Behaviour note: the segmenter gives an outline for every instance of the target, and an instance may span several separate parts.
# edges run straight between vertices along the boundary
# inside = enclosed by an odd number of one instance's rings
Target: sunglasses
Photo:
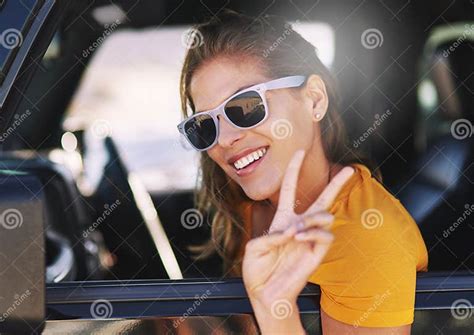
[[[223,115],[226,120],[238,129],[250,129],[259,125],[265,121],[268,116],[268,107],[265,95],[265,91],[286,88],[300,87],[306,80],[306,76],[288,76],[252,86],[236,93],[230,97],[220,105],[214,109],[207,111],[197,113],[184,120],[177,126],[179,131],[197,151],[203,151],[212,148],[217,142],[219,134],[218,115]]]

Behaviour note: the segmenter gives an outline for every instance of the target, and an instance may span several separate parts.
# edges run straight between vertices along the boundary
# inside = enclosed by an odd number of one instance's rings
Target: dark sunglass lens
[[[235,97],[226,104],[225,108],[225,112],[228,118],[236,125],[240,127],[249,127],[253,126],[263,120],[265,116],[265,110],[262,99],[258,93],[254,91],[250,91],[241,94]]]
[[[186,136],[193,145],[198,149],[205,149],[213,143],[216,138],[216,133],[217,135],[215,124],[211,116],[207,115],[199,115],[186,122],[184,128]]]

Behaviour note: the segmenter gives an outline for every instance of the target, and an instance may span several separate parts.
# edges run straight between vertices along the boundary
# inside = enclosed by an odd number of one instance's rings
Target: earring
[[[318,112],[315,116],[318,121],[321,117],[321,114],[319,113]]]

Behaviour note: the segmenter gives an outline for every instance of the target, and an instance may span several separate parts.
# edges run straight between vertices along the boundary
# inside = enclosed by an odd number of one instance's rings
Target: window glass
[[[24,0],[20,1],[1,1],[0,8],[0,83],[2,82],[8,70],[8,66],[16,49],[21,45],[24,36],[26,32],[26,28],[29,22],[29,18],[32,17],[36,6],[40,2],[37,0]]]

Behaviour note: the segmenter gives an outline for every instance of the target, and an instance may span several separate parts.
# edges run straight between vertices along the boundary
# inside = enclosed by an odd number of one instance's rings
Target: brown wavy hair
[[[256,18],[226,10],[204,23],[192,27],[192,42],[186,54],[180,78],[180,93],[183,116],[186,117],[195,112],[194,104],[190,92],[190,85],[193,75],[202,64],[219,56],[230,57],[251,57],[260,63],[265,74],[270,78],[276,78],[293,75],[303,75],[307,77],[313,74],[320,76],[326,85],[329,102],[328,110],[325,116],[320,122],[322,142],[325,154],[329,162],[343,164],[360,163],[371,165],[362,155],[347,147],[346,132],[337,108],[337,97],[334,81],[330,73],[318,57],[314,46],[293,30],[292,26],[281,17],[268,15]],[[217,251],[224,261],[224,272],[240,276],[243,247],[251,236],[250,227],[245,225],[243,214],[245,207],[252,203],[238,184],[231,179],[204,151],[201,155],[196,203],[199,211],[207,213],[212,217],[211,230],[211,239],[204,245],[192,247],[191,250],[197,253],[197,258],[204,258]]]

